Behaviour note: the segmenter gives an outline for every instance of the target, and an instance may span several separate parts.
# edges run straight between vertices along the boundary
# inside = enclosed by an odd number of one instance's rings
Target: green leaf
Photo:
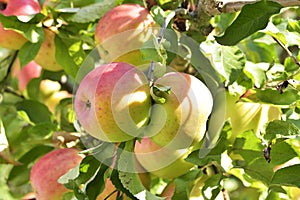
[[[35,43],[33,43],[29,42],[29,41],[24,44],[19,51],[18,56],[18,57],[20,61],[20,66],[22,67],[29,63],[30,61],[34,60],[34,59],[39,51],[40,48],[43,40],[40,41]]]
[[[273,166],[277,166],[278,165],[283,164],[288,161],[298,156],[294,149],[293,149],[291,145],[286,142],[282,141],[284,142],[279,142],[273,145],[272,144],[271,153],[271,160],[270,164]]]
[[[16,106],[18,111],[25,111],[27,114],[30,120],[34,123],[40,123],[47,122],[51,123],[52,121],[52,114],[49,110],[47,106],[37,101],[31,100],[23,100],[23,101],[17,104]]]
[[[182,176],[179,177],[174,180],[175,185],[175,189],[174,194],[172,197],[172,200],[177,200],[188,199],[189,197],[189,193],[193,187],[194,185],[195,180],[200,176],[202,175],[202,171],[199,169],[195,169]]]
[[[244,168],[246,174],[257,180],[261,181],[267,185],[270,183],[273,175],[274,174],[273,169],[269,163],[263,158],[258,158],[256,159],[255,159],[246,166],[242,168]]]
[[[58,63],[62,66],[66,73],[72,77],[73,78],[75,78],[79,67],[75,62],[71,56],[69,52],[69,48],[70,46],[66,43],[65,39],[61,38],[60,37],[56,35],[55,38],[55,48],[56,46],[55,58],[56,58]]]
[[[105,174],[109,167],[110,166],[104,165],[106,164],[101,164],[101,165],[96,175],[92,181],[88,183],[87,187],[86,188],[86,194],[89,200],[90,199],[96,199],[97,196],[103,191],[105,187],[106,181],[107,178]]]
[[[270,143],[271,143],[272,140],[277,139],[283,139],[294,138],[298,136],[300,136],[300,132],[299,128],[294,125],[293,123],[285,121],[277,120],[276,120],[269,123],[266,129],[266,132],[263,136],[266,141]]]
[[[53,136],[52,135],[53,131],[55,131],[57,130],[57,126],[55,124],[47,122],[41,122],[43,123],[39,123],[34,126],[30,127],[28,130],[29,135],[27,136],[29,137],[28,140],[43,140],[48,139]]]
[[[271,16],[278,13],[282,7],[280,4],[270,1],[260,1],[253,4],[248,4],[242,7],[241,12],[235,20],[225,31],[224,35],[220,37],[216,37],[217,42],[223,45],[234,45],[243,39],[249,36],[257,31],[262,29],[266,27]]]
[[[134,144],[135,140],[131,140],[125,143],[125,145],[124,150],[121,152],[120,157],[118,161],[119,177],[122,184],[128,191],[138,199],[153,200],[162,200],[165,198],[158,197],[148,191],[142,184],[136,169],[135,164],[135,159],[133,151],[134,151]]]
[[[293,186],[300,187],[300,176],[297,175],[300,173],[300,164],[296,164],[298,165],[294,165],[283,168],[276,171],[272,179],[271,184],[272,185],[291,186]]]
[[[257,88],[261,88],[265,83],[267,79],[266,74],[266,70],[268,69],[269,65],[269,63],[257,63],[247,62],[246,66],[244,70],[244,71],[247,76],[251,78]]]
[[[205,185],[203,186],[202,193],[206,200],[207,199],[216,199],[216,198],[221,190],[220,188],[221,188],[220,182],[221,182],[223,176],[221,175],[223,174],[216,174],[210,177],[205,181]],[[208,198],[206,195],[208,194],[210,194]]]
[[[78,10],[76,12],[69,20],[74,22],[81,23],[85,23],[92,22],[102,17],[105,13],[117,5],[115,0],[101,0],[101,1],[81,8]]]
[[[258,98],[259,101],[266,103],[277,105],[290,105],[294,103],[300,99],[300,95],[298,91],[296,89],[288,87],[288,88],[284,90],[282,94],[280,94],[278,90],[269,88],[262,90],[256,89],[255,97]]]

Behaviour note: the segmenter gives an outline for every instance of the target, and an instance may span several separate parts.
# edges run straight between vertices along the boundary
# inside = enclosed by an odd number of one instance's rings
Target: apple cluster
[[[140,47],[159,30],[155,22],[146,8],[135,4],[123,4],[112,9],[100,19],[96,28],[95,39],[100,56],[106,63],[95,68],[83,77],[79,85],[74,100],[74,107],[78,121],[84,130],[92,136],[102,141],[118,144],[118,143],[136,139],[134,153],[137,160],[146,170],[159,177],[172,179],[184,174],[195,166],[184,160],[191,151],[194,145],[201,141],[205,133],[207,120],[212,110],[213,102],[212,96],[206,85],[193,75],[173,70],[168,71],[152,83],[142,70],[140,66],[146,63],[141,57]]]

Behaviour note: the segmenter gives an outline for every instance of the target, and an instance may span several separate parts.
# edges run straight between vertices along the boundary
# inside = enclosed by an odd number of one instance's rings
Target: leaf
[[[43,123],[39,123],[34,126],[30,127],[28,130],[28,140],[45,140],[51,138],[52,136],[53,131],[55,131],[57,130],[57,126],[55,124],[47,122],[41,122]]]
[[[31,61],[34,60],[34,59],[39,51],[40,48],[43,40],[40,41],[35,43],[33,43],[29,42],[29,41],[24,44],[19,51],[18,56],[18,57],[20,61],[20,66],[23,67]]]
[[[162,200],[165,198],[158,197],[148,191],[142,184],[136,169],[135,164],[135,160],[133,151],[134,149],[134,144],[135,140],[131,140],[127,142],[126,141],[124,149],[121,153],[118,162],[119,177],[122,184],[132,195],[138,199],[153,200]]]
[[[263,158],[259,158],[255,159],[246,166],[244,167],[245,173],[255,179],[261,181],[267,185],[270,183],[273,175],[274,174],[273,169],[269,163]]]
[[[286,142],[282,141],[284,142],[279,142],[273,145],[272,144],[271,153],[271,160],[270,164],[273,166],[277,166],[278,165],[283,164],[288,161],[298,156],[294,149],[293,149],[291,145]]]
[[[300,132],[299,128],[294,125],[293,123],[285,121],[277,120],[275,120],[271,122],[267,125],[266,132],[263,136],[263,137],[267,142],[271,143],[272,140],[277,139],[283,139],[294,138],[298,136],[300,136]]]
[[[5,131],[2,120],[0,118],[0,153],[4,151],[9,146],[8,141],[6,137]]]
[[[253,4],[248,4],[243,7],[240,13],[233,23],[226,29],[224,35],[220,37],[215,37],[218,43],[225,45],[234,45],[243,39],[249,36],[257,31],[262,29],[266,27],[271,16],[278,13],[282,7],[280,4],[270,1],[260,1]]]
[[[277,105],[290,105],[294,103],[300,99],[300,95],[298,91],[296,89],[288,87],[288,88],[284,90],[282,94],[280,94],[280,92],[278,90],[269,88],[260,90],[261,89],[256,89],[252,90],[256,92],[253,97],[257,98],[260,101],[266,103]]]
[[[38,123],[47,122],[51,123],[52,121],[52,114],[49,110],[47,106],[37,101],[31,100],[23,100],[23,101],[17,104],[16,106],[18,111],[22,111],[21,110],[26,112],[30,120],[34,123]]]
[[[266,70],[268,69],[269,65],[269,63],[257,63],[247,62],[244,71],[247,76],[251,78],[257,88],[261,88],[263,86],[267,79],[266,74]]]
[[[89,200],[90,199],[96,199],[97,196],[104,190],[106,182],[106,178],[105,173],[108,169],[110,167],[104,164],[101,164],[101,165],[96,175],[92,181],[88,183],[87,187],[86,188],[86,194]]]
[[[75,62],[69,53],[69,47],[68,45],[63,38],[61,38],[56,35],[54,40],[55,42],[56,51],[55,53],[55,57],[58,63],[62,66],[66,73],[72,77],[73,78],[75,78],[79,67]]]
[[[300,164],[296,164],[298,165],[294,165],[283,168],[276,171],[271,181],[271,185],[290,186],[300,187],[300,176],[297,175],[300,173]]]
[[[85,23],[92,22],[102,17],[106,12],[110,10],[117,5],[115,0],[101,0],[100,2],[89,5],[88,5],[77,10],[76,9],[76,13],[68,20],[79,23]]]

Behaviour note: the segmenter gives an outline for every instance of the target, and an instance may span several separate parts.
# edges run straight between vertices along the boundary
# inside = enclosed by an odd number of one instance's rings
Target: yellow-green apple
[[[69,148],[62,149],[57,149],[50,152],[42,156],[34,165],[31,170],[30,177],[30,181],[36,195],[36,199],[41,200],[58,200],[62,199],[65,193],[70,191],[62,184],[58,183],[58,179],[63,175],[76,166],[81,162],[82,158],[78,153],[79,152],[77,149]]]
[[[59,82],[47,79],[45,79],[41,81],[40,86],[40,96],[41,100],[49,109],[52,113],[55,113],[55,110],[60,101],[63,99],[72,97],[72,94],[64,90],[61,90],[61,86]]]
[[[151,103],[149,84],[146,76],[137,68],[129,64],[120,62],[114,62],[116,63],[105,64],[94,69],[85,76],[81,82],[75,96],[74,107],[78,120],[84,129],[93,136],[101,140],[111,142],[120,142],[129,140],[141,134],[145,126],[148,122]]]
[[[253,130],[257,134],[263,129],[264,125],[268,122],[276,119],[280,119],[281,113],[279,108],[271,105],[257,103],[249,102],[239,102],[239,96],[234,96],[229,94],[229,92],[226,92],[226,119],[229,119],[231,124],[232,130],[232,134],[230,140],[235,140],[236,136],[245,131],[249,130]]]
[[[0,3],[0,13],[6,16],[27,16],[36,14],[40,12],[41,8],[39,2],[36,0],[1,0]],[[0,22],[0,47],[2,47],[16,50],[21,48],[22,46],[27,40],[23,35],[13,30],[9,30],[4,28]]]
[[[146,62],[142,60],[140,49],[144,43],[151,38],[153,33],[157,32],[157,27],[155,27],[155,22],[150,14],[148,9],[137,4],[123,4],[116,7],[107,12],[99,21],[96,28],[95,33],[95,40],[101,57],[104,61],[109,62],[115,61],[118,62],[126,62],[137,66]]]
[[[169,149],[165,147],[162,147],[156,144],[150,139],[148,137],[144,137],[140,141],[136,141],[134,150],[136,158],[141,165],[149,172],[159,177],[172,179],[182,175],[186,173],[195,166],[194,165],[184,160],[190,152],[189,148],[179,150]]]
[[[56,53],[56,49],[54,41],[54,39],[56,35],[53,31],[47,28],[44,28],[44,40],[34,60],[37,63],[43,68],[50,71],[58,71],[62,70],[62,66],[61,65],[57,63],[55,55]]]
[[[33,61],[30,62],[21,69],[20,63],[19,59],[16,59],[13,65],[12,70],[12,77],[15,78],[13,77],[17,78],[18,82],[18,88],[21,92],[22,91],[26,90],[27,86],[27,85],[33,78],[37,78],[40,77],[42,68],[36,63]]]
[[[154,86],[163,87],[170,87],[170,93],[161,93],[161,97],[165,98],[165,102],[161,104],[157,103],[152,106],[150,123],[146,128],[145,135],[149,136],[154,142],[161,146],[165,146],[168,145],[168,148],[180,149],[181,148],[186,148],[202,139],[206,130],[206,124],[213,107],[213,99],[209,89],[206,86],[206,85],[197,78],[189,74],[178,72],[169,72],[159,78],[154,82]]]

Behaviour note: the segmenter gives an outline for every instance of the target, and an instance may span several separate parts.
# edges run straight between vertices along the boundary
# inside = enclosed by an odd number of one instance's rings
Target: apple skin
[[[33,61],[30,62],[21,69],[19,59],[17,59],[14,63],[12,69],[12,75],[13,79],[15,76],[18,80],[18,89],[21,91],[25,91],[27,87],[27,85],[33,78],[37,78],[40,77],[42,68],[37,64]]]
[[[156,33],[159,28],[155,27],[155,22],[150,14],[148,9],[137,4],[123,4],[116,7],[107,12],[99,21],[96,28],[95,35],[95,39],[99,53],[102,59],[107,63],[115,61],[116,62],[126,62],[132,64],[136,66],[142,64],[146,62],[141,59],[141,54],[140,49],[143,44],[152,37],[152,33]]]
[[[231,124],[232,130],[232,134],[229,139],[233,142],[236,136],[248,130],[253,130],[257,135],[261,131],[266,123],[273,120],[280,119],[281,113],[280,108],[273,106],[265,104],[256,103],[248,102],[238,102],[239,98],[238,96],[233,96],[226,92],[226,119],[229,119]]]
[[[123,142],[131,139],[142,133],[144,124],[145,126],[148,122],[151,103],[149,84],[145,75],[138,68],[126,63],[111,63],[97,67],[87,74],[81,82],[75,96],[74,107],[77,118],[84,129],[91,135],[101,140],[109,142]]]
[[[69,191],[63,184],[58,183],[58,179],[81,162],[82,158],[78,153],[79,152],[77,149],[67,148],[62,149],[57,149],[50,152],[44,155],[36,162],[32,168],[30,175],[30,181],[33,188],[36,194],[36,198],[39,200],[57,200],[61,199],[65,193]]]
[[[143,137],[140,142],[136,140],[134,151],[137,159],[140,164],[149,172],[159,177],[164,178],[172,179],[180,176],[188,172],[188,171],[195,166],[191,163],[185,161],[186,156],[190,153],[189,149],[185,149],[175,150],[171,149],[163,148],[154,143],[152,140],[147,137]]]
[[[55,56],[55,51],[56,53],[54,39],[55,37],[55,33],[49,29],[48,28],[44,28],[44,40],[34,60],[37,64],[38,64],[44,69],[51,71],[59,71],[63,69],[61,65],[57,63]]]
[[[26,16],[36,14],[40,12],[41,8],[39,2],[36,0],[1,0],[0,3],[5,4],[6,8],[5,9],[0,11],[3,15],[8,16]],[[4,29],[4,28],[0,22],[0,47],[1,47],[14,50],[20,49],[27,40],[23,35],[13,30],[8,30]]]
[[[186,73],[174,72],[169,72],[155,81],[154,85],[165,86],[171,88],[171,93],[163,95],[166,100],[165,104],[156,104],[152,107],[150,124],[147,126],[146,133],[155,143],[161,146],[165,146],[168,145],[168,148],[172,148],[177,149],[186,148],[202,139],[206,130],[206,123],[213,107],[213,99],[211,93],[204,83],[195,77]]]

